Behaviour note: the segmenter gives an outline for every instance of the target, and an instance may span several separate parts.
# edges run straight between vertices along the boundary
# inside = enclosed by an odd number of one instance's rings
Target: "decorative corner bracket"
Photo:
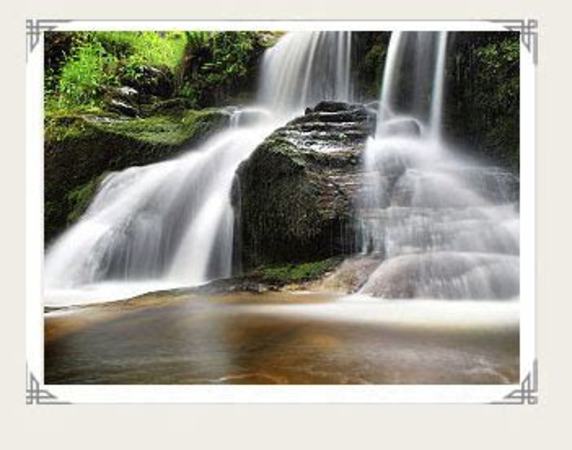
[[[492,22],[502,24],[506,30],[520,32],[521,40],[525,47],[532,55],[534,65],[537,65],[538,61],[538,19],[521,19],[519,20],[492,20]]]
[[[41,389],[40,383],[32,372],[26,369],[26,404],[30,405],[34,404],[43,405],[53,405],[70,404],[70,402],[60,401],[56,396],[45,389]]]
[[[526,404],[530,405],[534,405],[538,403],[538,370],[537,361],[535,358],[532,369],[526,376],[521,383],[520,388],[512,391],[501,400],[496,402],[491,402],[494,404],[503,404],[522,405]]]
[[[38,44],[39,43],[42,32],[47,31],[51,31],[57,28],[60,23],[70,22],[70,20],[63,20],[41,19],[26,19],[26,36],[27,40],[26,51],[26,62],[28,59],[28,55],[32,53]]]

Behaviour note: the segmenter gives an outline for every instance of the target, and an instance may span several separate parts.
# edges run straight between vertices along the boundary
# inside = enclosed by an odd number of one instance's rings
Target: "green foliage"
[[[106,108],[103,99],[108,87],[125,85],[137,88],[154,84],[149,78],[149,72],[162,74],[160,87],[171,86],[158,92],[142,90],[147,102],[152,102],[155,95],[165,98],[175,95],[188,99],[191,105],[203,106],[213,106],[253,82],[257,58],[268,44],[276,37],[278,33],[189,31],[163,32],[140,31],[136,32],[103,31],[99,32],[49,32],[46,47],[45,107],[48,113],[59,111],[76,112],[97,107]]]
[[[154,66],[165,66],[173,69],[178,66],[183,56],[186,44],[186,38],[184,32],[116,32],[94,32],[93,35],[109,53],[124,60],[123,63],[128,66],[133,66],[146,64]]]
[[[250,32],[238,32],[234,33],[214,33],[211,38],[212,60],[202,66],[207,72],[207,82],[214,83],[226,82],[231,78],[244,75],[247,71],[247,64],[253,45],[254,33]]]
[[[106,87],[117,86],[120,75],[136,79],[141,76],[140,67],[147,65],[167,68],[172,71],[179,65],[185,52],[186,38],[184,32],[78,32],[67,38],[69,55],[59,50],[58,56],[65,61],[57,63],[62,67],[47,67],[45,80],[46,94],[46,109],[50,114],[59,111],[80,111],[100,106],[102,96]],[[50,41],[61,41],[58,35],[54,33]]]
[[[455,143],[459,143],[486,160],[499,164],[518,172],[519,165],[520,67],[520,34],[511,32],[459,32],[453,34],[448,48],[447,74],[444,114],[444,126],[449,139]]]
[[[218,129],[228,123],[228,112],[214,109],[206,109],[199,111],[182,111],[142,118],[122,119],[114,115],[66,114],[60,112],[55,116],[47,116],[45,123],[45,155],[44,190],[45,238],[48,243],[60,233],[84,212],[101,180],[95,181],[101,174],[156,162],[175,156],[187,145],[191,146],[209,137]]]
[[[261,279],[263,281],[274,283],[296,283],[314,280],[319,278],[336,267],[341,262],[340,258],[335,257],[319,261],[296,264],[289,264],[277,266],[270,266],[259,268],[252,273],[253,277]]]
[[[101,182],[105,177],[106,173],[94,178],[83,185],[78,187],[67,194],[67,199],[71,209],[67,217],[68,224],[73,223],[79,219],[87,209],[93,198],[94,197]]]
[[[204,31],[187,31],[185,33],[187,41],[188,48],[192,51],[196,51],[198,49],[208,46],[210,37],[212,33]]]
[[[188,60],[179,94],[197,103],[205,105],[211,105],[221,100],[225,93],[236,87],[245,81],[250,74],[252,79],[255,75],[249,71],[255,66],[255,56],[263,50],[257,32],[243,32],[187,32],[187,56]]]
[[[379,86],[381,83],[381,78],[384,71],[387,47],[381,44],[374,44],[367,53],[362,64],[362,78],[367,76],[372,81],[367,84],[375,88],[366,92],[367,97],[376,98],[379,94]]]
[[[199,111],[186,111],[182,116],[173,116],[163,115],[112,122],[98,125],[99,129],[130,138],[137,142],[146,144],[177,147],[206,136],[226,123],[227,115],[215,109],[207,109]]]
[[[64,66],[60,76],[57,90],[58,96],[57,103],[61,106],[95,106],[101,93],[102,86],[116,84],[116,78],[113,72],[113,67],[117,60],[114,56],[106,52],[102,45],[97,41],[90,40],[83,45],[77,47]]]

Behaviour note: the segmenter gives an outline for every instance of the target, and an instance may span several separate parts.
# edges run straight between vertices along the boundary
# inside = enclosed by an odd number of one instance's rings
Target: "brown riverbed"
[[[252,293],[210,296],[165,293],[149,295],[132,300],[65,309],[45,314],[45,384],[197,384],[220,383],[260,384],[274,383],[287,384],[405,384],[514,383],[519,379],[519,339],[517,306],[515,302],[409,301],[348,301],[334,294],[301,294],[276,292],[260,294]]]

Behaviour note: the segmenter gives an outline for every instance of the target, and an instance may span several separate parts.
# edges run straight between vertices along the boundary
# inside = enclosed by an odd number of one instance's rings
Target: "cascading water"
[[[381,263],[361,289],[361,293],[388,298],[513,298],[519,295],[519,240],[518,179],[507,171],[484,165],[460,156],[446,145],[441,136],[447,38],[447,33],[409,32],[394,32],[391,38],[383,81],[376,136],[368,141],[364,161],[364,185],[361,204],[362,251],[380,259]]]
[[[347,32],[299,32],[287,34],[264,55],[257,106],[232,112],[230,127],[177,159],[141,167],[134,167],[108,176],[103,182],[95,198],[82,218],[59,238],[47,253],[45,263],[45,284],[48,291],[91,286],[111,281],[137,281],[169,283],[173,285],[191,285],[231,275],[234,218],[230,200],[231,185],[236,169],[268,134],[307,107],[322,99],[351,100],[350,71],[351,34]]]
[[[351,32],[310,32],[308,33],[290,33],[285,36],[272,48],[265,53],[261,67],[262,81],[258,96],[258,102],[265,105],[276,114],[280,114],[292,117],[293,113],[301,113],[306,106],[313,105],[322,100],[352,101],[352,87],[350,77],[351,49]]]

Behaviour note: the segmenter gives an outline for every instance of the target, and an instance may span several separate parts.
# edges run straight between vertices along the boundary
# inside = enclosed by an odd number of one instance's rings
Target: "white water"
[[[519,216],[517,207],[518,179],[502,169],[483,165],[463,157],[454,149],[449,148],[442,137],[442,122],[447,38],[446,33],[419,33],[399,32],[392,34],[384,76],[376,136],[368,141],[364,161],[365,176],[360,218],[362,226],[362,251],[378,257],[381,263],[361,289],[361,293],[388,298],[516,298],[519,293]]]
[[[443,104],[443,98],[445,78],[446,46],[447,47],[447,32],[443,32],[439,34],[437,53],[437,57],[435,67],[434,83],[433,84],[430,121],[430,129],[433,134],[432,138],[436,140],[441,140],[441,128]]]
[[[229,128],[220,132],[197,148],[193,148],[177,159],[140,167],[134,167],[108,175],[86,213],[49,248],[45,260],[45,282],[47,302],[53,304],[77,303],[79,298],[100,299],[103,293],[113,299],[120,295],[133,295],[157,288],[194,285],[231,275],[234,219],[229,197],[235,171],[267,135],[308,106],[325,99],[351,100],[350,69],[351,34],[347,32],[300,32],[286,34],[274,47],[266,52],[263,60],[257,104],[249,108],[232,112]],[[74,295],[78,290],[88,294]]]
[[[261,69],[261,84],[258,96],[258,102],[265,105],[276,115],[291,117],[303,111],[305,107],[324,100],[352,101],[352,89],[350,77],[351,49],[351,32],[305,32],[287,34],[273,47],[265,52]]]

